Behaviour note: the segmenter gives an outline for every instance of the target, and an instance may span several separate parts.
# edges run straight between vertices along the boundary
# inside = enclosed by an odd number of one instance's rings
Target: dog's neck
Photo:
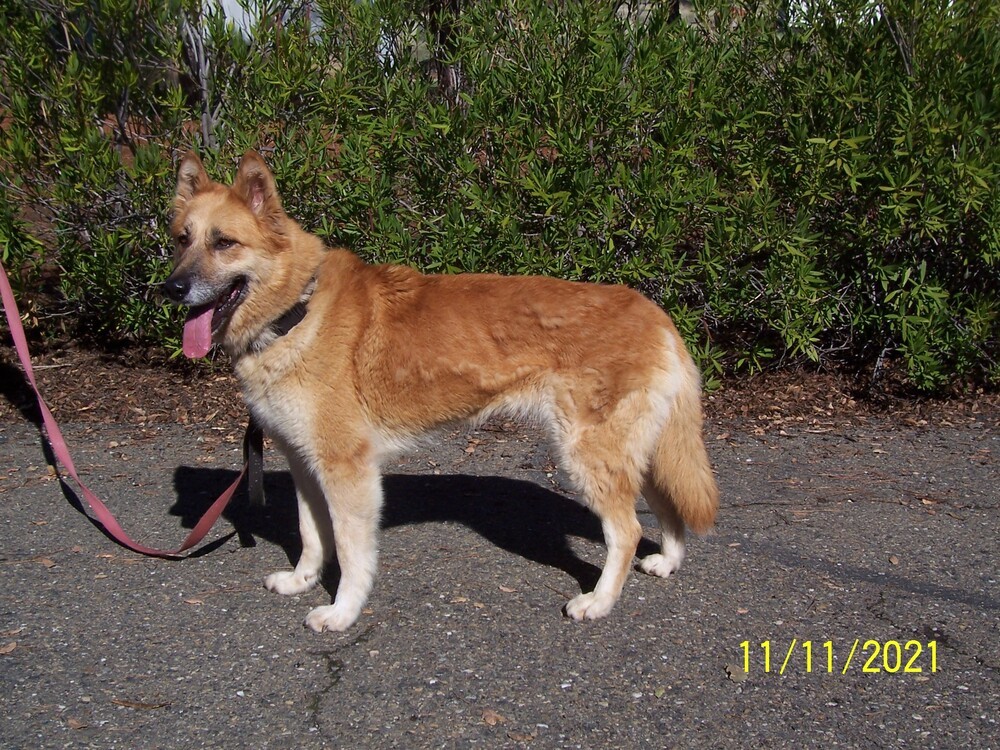
[[[305,318],[308,311],[308,303],[314,293],[317,283],[317,277],[313,276],[303,290],[297,302],[271,323],[248,347],[248,352],[258,354],[279,338],[286,335]]]

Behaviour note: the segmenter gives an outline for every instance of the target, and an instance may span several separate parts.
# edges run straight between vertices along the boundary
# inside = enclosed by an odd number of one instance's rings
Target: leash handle
[[[218,519],[236,491],[247,470],[246,465],[237,478],[210,507],[182,543],[176,550],[162,550],[143,545],[133,540],[124,530],[109,509],[81,480],[75,467],[66,442],[52,414],[40,393],[31,363],[26,337],[20,319],[20,315],[6,271],[0,262],[0,295],[15,348],[27,378],[35,394],[49,443],[56,458],[75,481],[96,519],[111,537],[120,544],[143,555],[166,558],[177,558],[200,542]]]

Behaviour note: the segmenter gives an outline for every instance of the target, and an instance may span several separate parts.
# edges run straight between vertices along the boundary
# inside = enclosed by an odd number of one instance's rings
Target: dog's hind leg
[[[601,574],[594,591],[578,595],[566,604],[566,614],[574,620],[588,620],[601,618],[608,614],[619,599],[641,536],[641,528],[632,509],[627,507],[623,499],[615,498],[611,502],[597,501],[592,507],[600,518],[607,548],[607,557]],[[635,501],[629,497],[627,502],[630,506]]]
[[[381,477],[374,462],[362,465],[341,463],[326,468],[322,482],[328,502],[340,572],[340,580],[333,604],[315,608],[306,616],[305,625],[315,631],[344,631],[356,622],[372,588],[377,565],[378,537],[382,499]]]
[[[588,427],[574,438],[560,442],[564,458],[589,507],[600,519],[607,549],[607,557],[601,574],[594,590],[577,596],[566,605],[566,614],[576,620],[590,620],[607,616],[619,598],[642,534],[635,510],[635,501],[638,494],[641,470],[631,462],[620,431],[609,423]]]
[[[661,552],[646,556],[640,562],[640,569],[648,574],[666,578],[680,567],[685,555],[685,525],[671,499],[653,485],[652,481],[647,481],[642,490],[643,496],[659,522],[661,533]]]

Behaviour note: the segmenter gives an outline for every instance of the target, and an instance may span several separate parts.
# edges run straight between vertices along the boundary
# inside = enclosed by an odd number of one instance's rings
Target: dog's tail
[[[656,488],[669,499],[685,524],[695,533],[705,533],[713,526],[719,503],[719,491],[709,461],[704,442],[700,376],[694,363],[684,356],[684,384],[675,395],[674,404],[662,429],[653,454],[649,475]]]

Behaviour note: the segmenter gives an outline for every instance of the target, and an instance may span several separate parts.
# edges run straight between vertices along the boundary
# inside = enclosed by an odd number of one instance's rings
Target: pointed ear
[[[198,155],[193,150],[187,152],[181,161],[178,170],[176,204],[189,199],[198,192],[208,187],[211,181]]]
[[[241,197],[255,215],[259,218],[274,218],[281,214],[282,209],[273,175],[262,158],[257,152],[251,150],[246,152],[241,160],[233,186],[234,192]]]

